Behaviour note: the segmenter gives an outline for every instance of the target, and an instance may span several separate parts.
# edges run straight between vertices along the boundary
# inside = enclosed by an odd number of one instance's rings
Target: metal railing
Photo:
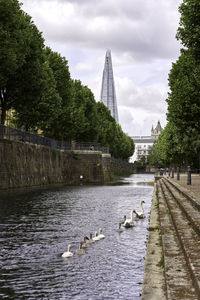
[[[119,159],[112,157],[111,156],[111,161],[121,164],[126,165],[134,165],[132,163]]]
[[[0,139],[5,139],[19,141],[21,142],[35,144],[49,147],[62,150],[79,150],[96,151],[100,151],[103,153],[109,153],[109,147],[100,147],[102,146],[98,143],[88,142],[83,142],[59,141],[46,137],[36,134],[31,133],[17,129],[2,125],[0,125]]]

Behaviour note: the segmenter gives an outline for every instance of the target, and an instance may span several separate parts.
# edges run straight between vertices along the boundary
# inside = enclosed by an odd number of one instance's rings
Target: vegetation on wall
[[[11,109],[15,111],[14,115],[13,126],[33,132],[41,132],[46,136],[61,140],[85,141],[98,142],[103,146],[109,146],[111,154],[116,157],[127,160],[134,151],[134,145],[133,140],[124,133],[103,103],[97,103],[92,92],[88,87],[83,85],[80,80],[71,79],[68,63],[65,57],[61,57],[59,53],[52,51],[49,47],[45,47],[42,35],[34,24],[30,16],[22,10],[18,0],[0,0],[0,98],[1,124],[5,124],[6,112]]]

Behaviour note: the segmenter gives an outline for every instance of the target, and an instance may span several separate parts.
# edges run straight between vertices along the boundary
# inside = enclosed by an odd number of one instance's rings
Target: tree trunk
[[[6,116],[6,110],[4,106],[2,106],[1,110],[2,108],[1,113],[1,120],[0,124],[3,125],[5,124]]]
[[[4,125],[6,120],[6,88],[4,89],[0,89],[0,110],[1,108],[0,112],[1,110],[0,123],[2,125]]]

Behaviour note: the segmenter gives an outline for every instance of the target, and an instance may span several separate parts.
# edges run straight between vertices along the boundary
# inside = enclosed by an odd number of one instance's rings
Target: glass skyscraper
[[[117,104],[116,97],[115,89],[113,72],[111,55],[111,51],[109,50],[106,51],[104,70],[103,71],[102,85],[101,90],[101,102],[103,102],[105,106],[107,106],[109,109],[113,118],[115,119],[117,123],[119,123],[118,114]]]

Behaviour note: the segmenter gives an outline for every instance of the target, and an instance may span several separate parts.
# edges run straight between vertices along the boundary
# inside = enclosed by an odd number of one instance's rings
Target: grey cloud
[[[102,76],[104,60],[104,51],[108,48],[112,49],[113,59],[114,73],[116,78],[117,98],[119,109],[124,111],[119,112],[121,125],[134,136],[136,129],[144,134],[149,134],[143,132],[150,130],[144,126],[153,122],[155,126],[160,115],[164,119],[166,108],[165,98],[167,97],[167,74],[169,70],[171,61],[176,59],[179,53],[179,44],[174,37],[178,26],[178,6],[183,0],[76,0],[21,0],[24,4],[25,11],[32,16],[34,22],[43,33],[47,45],[51,45],[53,50],[61,49],[61,54],[67,58],[76,78],[80,78],[82,82],[95,90],[96,94],[100,94],[100,83],[98,88],[94,80],[97,76],[92,70],[88,69],[91,63],[91,55],[94,69],[100,69],[100,62],[97,57],[102,55],[102,68],[98,76]],[[120,85],[118,81],[119,77],[129,79]],[[136,120],[136,115],[142,113],[141,118]],[[143,123],[144,115],[147,119]],[[81,68],[85,71],[80,72]]]
[[[171,36],[172,28],[172,24],[174,24],[174,10],[170,9],[166,10],[164,5],[165,1],[149,0],[114,0],[110,1],[104,0],[72,0],[74,1],[57,0],[58,2],[69,3],[73,4],[76,17],[61,20],[56,24],[50,19],[46,18],[40,21],[41,29],[47,38],[62,43],[73,43],[81,47],[100,48],[110,48],[119,53],[126,51],[128,53],[137,60],[144,60],[148,61],[157,58],[171,58],[174,54],[176,49],[178,50],[178,44],[174,38],[176,31]],[[94,27],[98,19],[102,17],[106,25],[98,26],[96,30]],[[172,1],[168,0],[170,5],[172,7]],[[27,0],[23,1],[27,3]]]
[[[118,105],[122,105],[131,108],[136,108],[145,110],[147,112],[161,113],[165,113],[167,105],[166,106],[165,98],[162,92],[160,91],[162,90],[159,85],[156,87],[149,86],[145,87],[136,87],[132,85],[131,87],[126,89],[125,92],[123,89],[118,95]]]

